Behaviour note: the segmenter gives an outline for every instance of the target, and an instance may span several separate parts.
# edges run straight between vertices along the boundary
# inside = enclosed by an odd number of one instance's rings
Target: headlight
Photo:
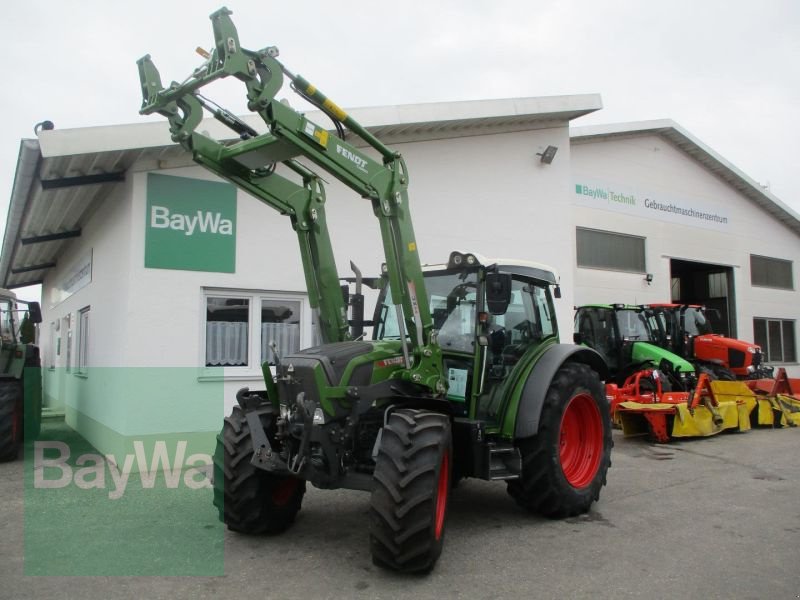
[[[313,419],[313,425],[321,425],[325,423],[325,416],[323,410],[319,407],[317,407],[314,412]]]
[[[747,348],[747,351],[752,354],[756,354],[758,351],[759,350],[755,347],[752,346]]]

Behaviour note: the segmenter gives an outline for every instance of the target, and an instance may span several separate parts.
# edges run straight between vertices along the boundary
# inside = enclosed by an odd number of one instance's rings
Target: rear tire
[[[284,531],[293,523],[300,508],[306,489],[306,481],[289,476],[275,475],[255,467],[250,462],[253,452],[250,430],[246,417],[240,407],[235,406],[230,417],[226,418],[221,432],[217,437],[217,444],[214,456],[214,505],[218,508],[220,520],[232,531],[248,534],[278,533]],[[271,429],[273,421],[271,410],[259,411],[260,420],[266,431],[271,443],[274,443]]]
[[[23,440],[23,398],[21,381],[10,379],[8,380],[0,380],[0,462],[14,461],[18,456]]]
[[[26,350],[26,359],[23,380],[24,417],[23,418],[25,442],[30,443],[37,439],[41,432],[42,418],[42,382],[41,363],[38,346],[27,345]]]
[[[736,375],[729,369],[723,366],[719,365],[711,368],[715,375],[718,380],[723,381],[736,381],[737,379]]]
[[[696,369],[698,376],[704,373],[709,376],[710,380],[731,381],[736,381],[737,379],[736,375],[727,368],[721,365],[714,365],[705,364],[701,365],[696,365]]]
[[[451,481],[452,461],[452,436],[449,416],[439,413],[417,410],[402,409],[392,412],[383,430],[373,477],[375,485],[371,497],[370,545],[374,565],[402,572],[428,572],[433,568],[442,551]]]
[[[563,518],[587,512],[594,501],[598,500],[601,488],[606,484],[606,474],[609,467],[612,443],[609,405],[602,384],[595,373],[586,365],[578,363],[565,363],[556,373],[547,391],[539,422],[539,430],[535,436],[516,441],[522,457],[522,471],[520,479],[509,482],[508,491],[521,507],[549,518]]]

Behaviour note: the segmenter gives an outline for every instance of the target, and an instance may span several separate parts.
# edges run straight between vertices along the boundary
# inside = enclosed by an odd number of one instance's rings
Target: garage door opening
[[[736,337],[735,307],[733,267],[675,259],[670,259],[671,277],[671,301],[676,303],[704,305],[709,309],[708,316],[715,333],[720,333],[729,337]]]

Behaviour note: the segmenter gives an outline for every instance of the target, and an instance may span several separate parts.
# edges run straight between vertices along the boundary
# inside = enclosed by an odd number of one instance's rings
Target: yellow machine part
[[[672,437],[705,437],[727,430],[745,431],[751,429],[751,414],[753,425],[780,427],[800,427],[800,398],[796,395],[778,394],[774,396],[757,395],[742,381],[710,381],[709,385],[718,406],[711,408],[707,398],[694,409],[690,410],[687,402],[675,403],[666,402],[658,403],[621,402],[613,416],[614,424],[622,428],[625,435],[655,434],[657,439],[663,442]],[[674,415],[670,420],[665,418]],[[718,418],[715,424],[715,414]]]
[[[697,406],[694,410],[690,410],[686,402],[676,404],[668,403],[649,403],[624,402],[619,404],[615,416],[615,422],[622,428],[625,435],[640,435],[648,431],[648,425],[642,413],[675,415],[669,433],[669,437],[703,437],[713,435],[727,429],[745,431],[751,428],[750,414],[756,408],[757,402],[755,394],[743,382],[733,381],[711,381],[710,385],[718,405],[713,411],[704,403]],[[722,421],[719,425],[715,424],[715,411]],[[798,419],[800,419],[800,403],[798,403]]]
[[[759,425],[776,426],[800,426],[800,400],[793,397],[779,394],[775,397],[762,397],[758,399],[757,421]]]
[[[720,426],[715,425],[713,412],[704,404],[694,408],[693,415],[685,404],[678,406],[678,412],[674,421],[671,436],[676,437],[688,437],[713,435],[723,430],[730,429],[745,431],[751,428],[750,415],[756,406],[757,402],[754,392],[744,383],[740,381],[724,381],[716,380],[709,383],[714,396],[718,403],[716,411],[723,420]]]
[[[710,383],[715,395],[719,400],[735,400],[739,399],[753,402],[757,404],[755,424],[759,425],[779,427],[784,426],[800,426],[800,400],[795,397],[781,394],[774,396],[758,396],[742,382],[734,381],[714,381]]]
[[[756,405],[754,397],[742,402],[732,401],[721,401],[716,409],[723,422],[719,425],[714,424],[714,415],[711,410],[704,405],[698,406],[691,412],[686,403],[676,404],[676,416],[670,433],[672,437],[699,437],[713,435],[727,429],[734,429],[745,431],[750,429],[750,413]]]

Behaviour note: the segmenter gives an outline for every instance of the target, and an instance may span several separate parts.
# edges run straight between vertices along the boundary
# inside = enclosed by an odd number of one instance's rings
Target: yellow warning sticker
[[[409,252],[415,252],[416,250],[416,246],[415,242],[409,242],[408,244],[408,248]]]
[[[314,136],[317,140],[320,145],[327,148],[328,139],[329,135],[327,131],[323,129],[315,129]]]
[[[332,101],[330,99],[326,99],[323,103],[323,105],[337,120],[344,121],[347,117],[347,113],[336,104]]]
[[[316,92],[317,88],[312,84],[309,84],[307,88],[306,89],[306,94],[311,95],[312,95]]]

